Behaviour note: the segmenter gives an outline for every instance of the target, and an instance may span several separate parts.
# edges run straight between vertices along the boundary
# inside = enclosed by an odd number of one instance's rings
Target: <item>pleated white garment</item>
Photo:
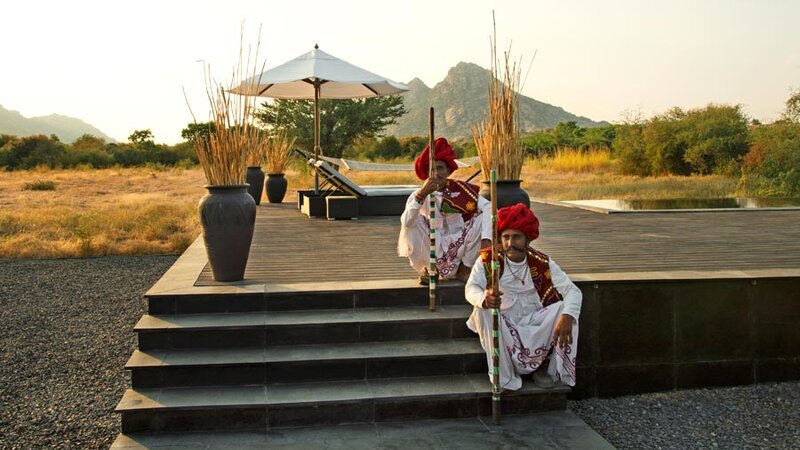
[[[551,260],[550,264],[551,276],[556,289],[562,294],[563,300],[543,308],[538,293],[534,287],[525,261],[518,263],[508,260],[500,282],[500,289],[503,293],[501,306],[500,331],[500,382],[503,389],[516,390],[523,384],[520,375],[529,374],[538,369],[549,355],[549,363],[546,369],[551,378],[570,386],[575,386],[575,366],[578,343],[578,322],[582,300],[582,293],[569,279],[563,271]],[[465,290],[467,300],[475,307],[466,325],[479,335],[481,343],[487,355],[488,375],[491,381],[492,365],[491,351],[492,311],[480,307],[485,297],[486,279],[483,264],[475,264]],[[572,330],[572,344],[562,348],[554,346],[553,335],[557,321],[562,314],[567,314],[575,318]]]

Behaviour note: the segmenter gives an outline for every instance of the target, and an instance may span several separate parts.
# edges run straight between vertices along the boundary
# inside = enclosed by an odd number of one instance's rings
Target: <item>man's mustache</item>
[[[527,248],[522,247],[518,247],[512,244],[510,244],[508,249],[503,249],[503,252],[505,252],[512,249],[518,251],[518,252],[527,253]]]

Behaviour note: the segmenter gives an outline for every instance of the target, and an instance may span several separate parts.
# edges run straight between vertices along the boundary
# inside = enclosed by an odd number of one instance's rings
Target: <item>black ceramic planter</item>
[[[256,212],[256,206],[252,196],[247,191],[248,185],[205,186],[209,192],[199,201],[199,212],[205,246],[208,258],[212,270],[214,281],[238,281],[243,279],[253,235]]]
[[[287,191],[288,182],[283,174],[268,174],[265,186],[268,200],[271,203],[281,203]]]
[[[247,167],[246,177],[246,181],[249,185],[247,191],[254,199],[256,205],[260,205],[262,194],[264,187],[264,182],[265,176],[263,170],[258,166]]]
[[[497,180],[498,208],[514,205],[521,202],[530,208],[530,201],[529,196],[526,191],[521,188],[521,184],[522,180]],[[490,181],[484,180],[479,194],[488,200],[491,200],[491,196]]]

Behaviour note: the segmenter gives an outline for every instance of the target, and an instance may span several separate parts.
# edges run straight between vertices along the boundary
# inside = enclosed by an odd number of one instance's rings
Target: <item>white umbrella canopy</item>
[[[315,49],[292,60],[243,81],[241,85],[230,91],[234,93],[284,99],[315,99],[315,85],[319,85],[319,98],[334,99],[347,99],[372,97],[398,94],[410,90],[407,86],[353,65],[320,50],[315,45]]]
[[[246,80],[230,91],[241,95],[256,96],[283,99],[315,99],[314,118],[314,154],[317,159],[321,151],[319,144],[320,123],[319,99],[343,99],[364,98],[398,94],[410,90],[407,86],[358,67],[322,51],[315,45],[313,50],[281,65]],[[318,177],[315,170],[315,193],[318,193]]]

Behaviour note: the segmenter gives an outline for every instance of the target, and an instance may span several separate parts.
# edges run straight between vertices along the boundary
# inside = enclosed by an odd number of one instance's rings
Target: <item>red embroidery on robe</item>
[[[479,187],[459,180],[448,179],[445,188],[444,194],[441,199],[446,206],[442,206],[443,211],[450,207],[451,209],[461,213],[463,221],[466,222],[476,215],[478,211],[477,207]]]
[[[539,296],[541,302],[544,307],[562,300],[563,296],[558,292],[553,283],[549,266],[549,257],[545,254],[532,248],[528,248],[527,261],[529,267],[532,280]],[[485,271],[487,279],[491,276],[491,248],[485,248],[480,250],[480,255]],[[499,260],[500,274],[498,278],[501,278],[504,270],[504,258]]]

